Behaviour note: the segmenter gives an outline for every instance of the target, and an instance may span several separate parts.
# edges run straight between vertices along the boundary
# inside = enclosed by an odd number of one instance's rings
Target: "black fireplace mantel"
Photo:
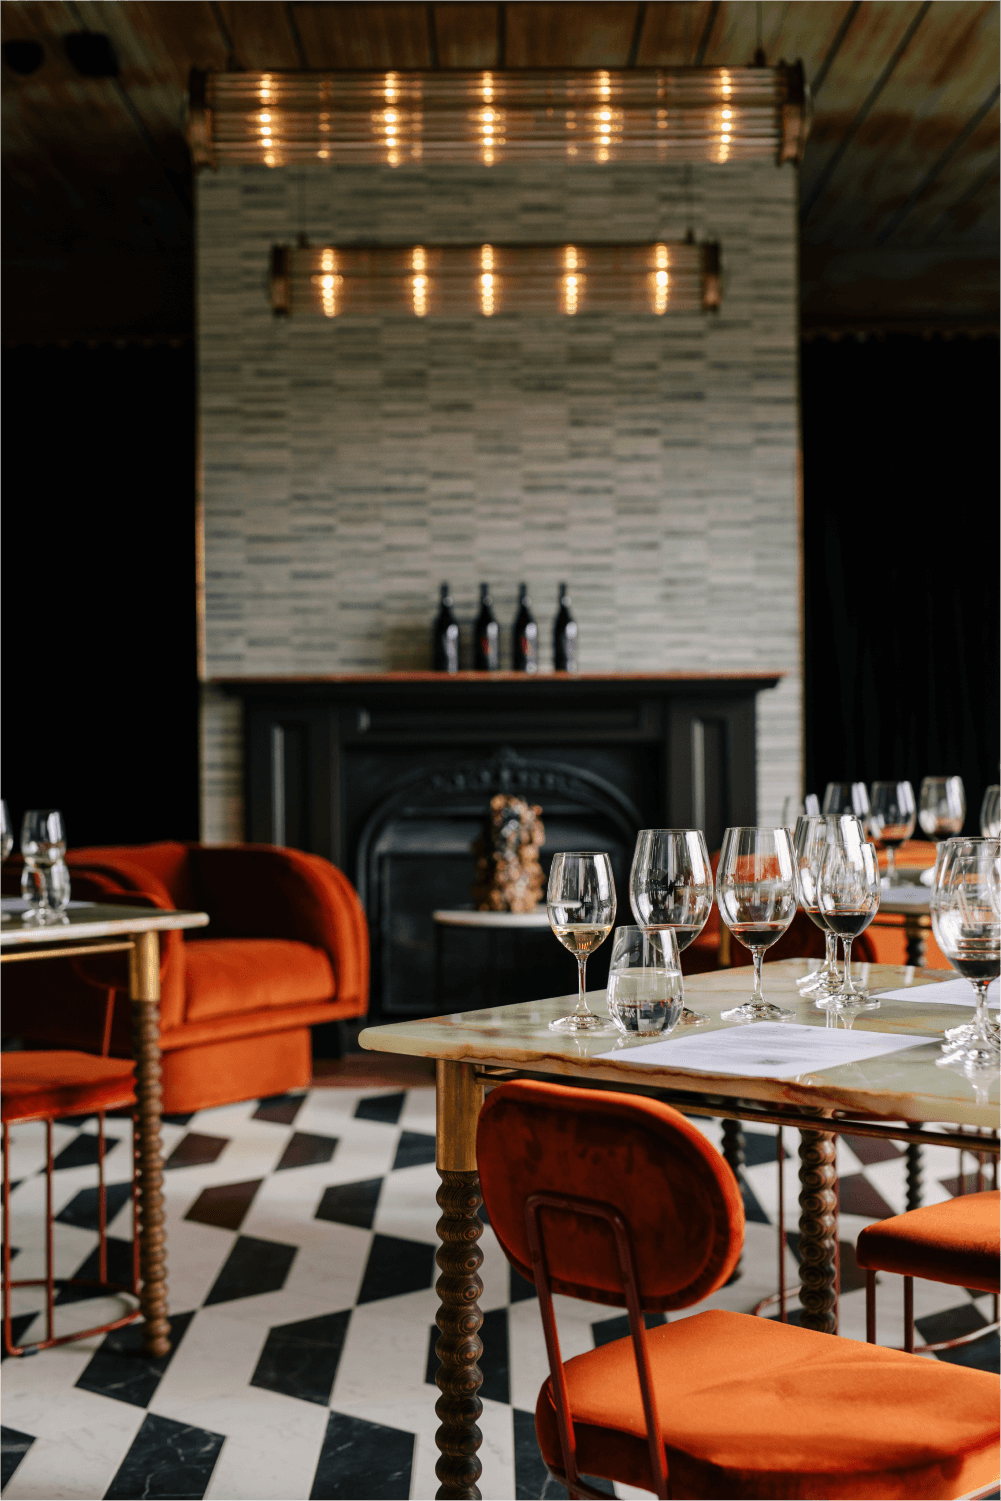
[[[470,848],[494,791],[513,791],[541,805],[546,829],[544,865],[558,849],[608,848],[623,902],[636,830],[643,827],[701,827],[711,849],[718,848],[725,826],[756,822],[755,698],[778,684],[781,672],[700,672],[627,674],[407,673],[219,679],[213,685],[242,700],[244,712],[245,836],[250,841],[288,845],[325,856],[351,876],[366,908],[373,940],[373,1010],[376,1015],[432,1014],[447,1004],[434,990],[433,908],[467,903],[474,870]]]

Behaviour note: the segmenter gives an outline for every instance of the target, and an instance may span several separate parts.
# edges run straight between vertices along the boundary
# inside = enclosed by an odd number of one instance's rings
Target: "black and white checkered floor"
[[[3,1494],[7,1498],[360,1498],[433,1497],[435,1490],[433,1353],[435,1221],[434,1096],[430,1086],[404,1090],[338,1087],[209,1110],[164,1125],[173,1354],[160,1362],[140,1357],[137,1327],[4,1364]],[[488,1228],[484,1231],[482,1491],[486,1499],[565,1495],[546,1475],[535,1444],[532,1412],[547,1367],[534,1291],[513,1274]],[[841,1139],[842,1334],[864,1338],[864,1297],[851,1248],[864,1223],[903,1208],[904,1159],[896,1145],[859,1138]],[[702,1305],[749,1310],[776,1286],[776,1137],[765,1127],[747,1134],[747,1240],[740,1278]],[[95,1246],[94,1123],[55,1126],[58,1274],[79,1272]],[[39,1125],[12,1132],[14,1276],[40,1275],[42,1269],[43,1135]],[[985,1325],[991,1301],[945,1285],[915,1284],[920,1335],[932,1341]],[[604,1308],[557,1299],[564,1352],[570,1355],[624,1333],[623,1321]],[[108,1166],[116,1253],[127,1257],[130,1122],[113,1118]],[[925,1150],[925,1203],[946,1198],[958,1188],[956,1152]],[[886,1277],[879,1298],[880,1341],[901,1342],[899,1279]],[[61,1302],[57,1316],[79,1328],[113,1315],[111,1302]],[[939,1357],[998,1370],[996,1335]],[[28,1289],[17,1294],[15,1335],[39,1337],[38,1298]],[[794,1156],[784,1167],[787,1225],[795,1231],[798,1183]],[[795,1282],[795,1234],[789,1236],[788,1277]],[[706,1119],[702,1128],[719,1145],[721,1125]]]

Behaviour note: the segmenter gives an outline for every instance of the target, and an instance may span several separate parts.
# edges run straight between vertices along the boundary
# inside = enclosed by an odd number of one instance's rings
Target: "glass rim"
[[[591,858],[602,857],[611,859],[608,851],[580,851],[572,850],[570,851],[559,851],[554,853],[554,860],[561,857],[571,855],[583,858],[586,857]]]
[[[671,827],[655,827],[637,830],[637,838],[644,834],[656,833],[679,834],[697,833],[704,835],[705,831],[695,826],[675,826]]]

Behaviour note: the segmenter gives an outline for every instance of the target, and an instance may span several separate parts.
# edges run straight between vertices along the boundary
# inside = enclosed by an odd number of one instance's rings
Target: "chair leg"
[[[876,1344],[876,1274],[874,1270],[866,1269],[866,1339],[869,1344]]]
[[[107,1281],[107,1202],[104,1167],[105,1149],[105,1112],[99,1111],[97,1116],[98,1124],[98,1212],[99,1258],[98,1277],[102,1283]]]
[[[913,1288],[913,1277],[904,1276],[904,1350],[909,1353],[914,1353],[914,1311]]]
[[[2,1313],[4,1346],[8,1354],[12,1354],[14,1349],[12,1337],[10,1283],[10,1240],[9,1236],[10,1216],[9,1125],[5,1122],[2,1129],[3,1162],[2,1193],[3,1222],[2,1241]]]

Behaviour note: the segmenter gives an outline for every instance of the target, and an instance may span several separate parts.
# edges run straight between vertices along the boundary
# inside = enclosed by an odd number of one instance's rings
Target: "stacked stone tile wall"
[[[244,675],[370,671],[429,666],[429,629],[441,580],[450,582],[462,622],[473,620],[479,581],[489,580],[502,627],[514,617],[518,582],[527,581],[540,624],[545,668],[558,581],[568,581],[579,626],[582,670],[780,669],[783,685],[759,697],[759,820],[777,820],[784,797],[800,791],[801,725],[798,482],[797,184],[794,169],[763,163],[669,169],[549,166],[506,168],[224,168],[198,178],[198,307],[206,592],[203,724],[203,838],[242,837],[239,709],[210,680]],[[551,242],[681,239],[689,228],[722,246],[723,298],[719,313],[434,319],[388,316],[359,319],[274,318],[266,295],[270,247],[306,233],[314,243]]]

